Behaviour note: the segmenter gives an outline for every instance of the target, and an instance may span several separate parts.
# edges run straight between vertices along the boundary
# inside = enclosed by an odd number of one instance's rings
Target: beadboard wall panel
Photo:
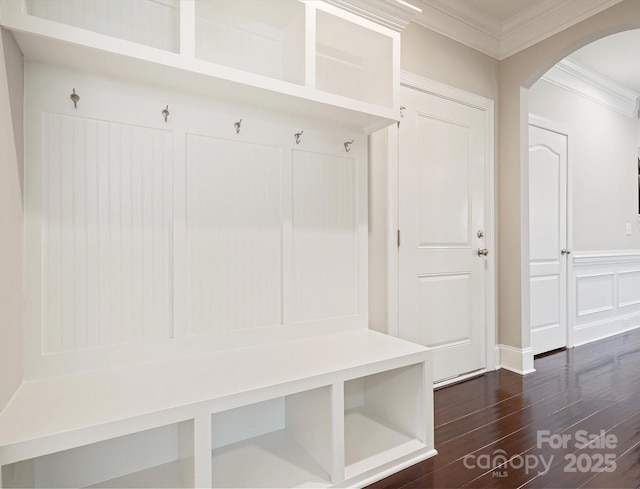
[[[356,160],[313,152],[294,150],[292,154],[293,178],[293,236],[294,302],[293,321],[300,322],[356,315],[358,311],[358,236],[356,206],[357,199],[356,176]]]
[[[281,148],[245,142],[193,135],[187,135],[186,148],[187,155],[186,174],[189,292],[189,334],[278,325],[282,325],[282,230],[281,195]]]
[[[45,113],[43,117],[43,343],[43,354],[172,337],[171,255],[170,251],[172,187],[172,137],[170,132],[137,126]]]
[[[32,379],[87,370],[264,344],[367,327],[367,138],[358,134],[309,126],[301,128],[295,118],[272,120],[243,107],[228,107],[187,93],[107,79],[33,63],[25,63],[25,132],[30,144],[25,147],[25,315],[26,375]],[[73,86],[81,98],[76,109],[69,97]],[[170,114],[166,122],[161,112],[168,105]],[[233,126],[243,116],[239,133]],[[348,153],[343,142],[353,141]],[[304,132],[298,143],[293,135]]]

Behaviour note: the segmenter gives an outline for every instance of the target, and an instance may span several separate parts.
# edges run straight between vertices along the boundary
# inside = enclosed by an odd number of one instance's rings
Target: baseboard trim
[[[499,344],[496,348],[499,352],[500,367],[520,375],[526,375],[535,372],[533,351],[530,347],[522,349],[517,348],[507,345]]]
[[[573,335],[574,339],[574,346],[579,346],[603,339],[632,330],[640,328],[640,314],[632,314],[577,326],[574,329]]]

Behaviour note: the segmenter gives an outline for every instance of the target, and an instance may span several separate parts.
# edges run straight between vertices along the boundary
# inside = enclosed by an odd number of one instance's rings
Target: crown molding
[[[420,14],[421,9],[402,0],[323,0],[327,3],[338,7],[362,17],[399,32],[403,31],[414,17],[415,15]]]
[[[422,13],[416,16],[412,21],[415,23],[452,39],[462,44],[479,51],[493,58],[499,59],[500,51],[500,32],[495,30],[495,26],[490,22],[476,21],[475,17],[468,14],[462,14],[460,10],[468,11],[468,7],[461,7],[455,3],[456,9],[452,8],[453,3],[447,4],[434,0],[421,0]]]
[[[597,2],[587,2],[579,0],[544,0],[504,23],[500,45],[500,59],[504,59],[564,30],[617,4],[624,0],[601,0]]]
[[[637,117],[640,95],[569,58],[565,58],[543,75],[542,79],[547,81],[609,108],[628,117],[633,118]]]
[[[461,0],[420,0],[422,12],[413,19],[414,22],[499,60],[506,58],[618,3],[624,0],[595,0],[587,2],[579,0],[541,0],[529,8],[503,22],[477,11]]]

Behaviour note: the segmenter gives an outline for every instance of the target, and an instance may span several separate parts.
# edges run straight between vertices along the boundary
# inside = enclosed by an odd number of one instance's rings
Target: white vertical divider
[[[193,421],[194,453],[194,487],[199,488],[207,488],[212,487],[212,440],[211,417],[210,413],[196,417]]]
[[[430,353],[429,360],[422,363],[422,379],[421,387],[422,391],[421,402],[423,403],[418,412],[417,421],[419,428],[417,434],[418,439],[428,446],[434,447],[434,403],[432,363]]]
[[[180,469],[184,484],[185,487],[191,488],[195,487],[194,446],[194,420],[187,420],[178,424],[178,449]]]
[[[397,108],[399,117],[400,100],[399,98],[400,86],[400,74],[401,50],[400,33],[394,32],[392,34],[393,41],[392,48],[392,95],[391,99],[392,103],[392,107]]]
[[[195,0],[180,0],[179,9],[179,41],[180,39],[179,51],[182,56],[186,56],[191,58],[195,57]]]
[[[286,404],[285,411],[287,431],[320,465],[330,477],[333,477],[333,460],[332,451],[333,447],[332,398],[331,388],[328,386],[286,396]]]
[[[305,69],[305,76],[304,85],[315,90],[316,82],[316,7],[310,3],[306,3],[305,38],[305,58],[306,62]]]
[[[334,484],[345,479],[345,437],[344,414],[345,410],[344,401],[344,382],[337,382],[332,385],[332,401],[333,459],[331,479]]]

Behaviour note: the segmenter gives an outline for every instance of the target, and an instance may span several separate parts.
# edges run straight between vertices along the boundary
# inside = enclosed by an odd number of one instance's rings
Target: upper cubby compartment
[[[377,30],[367,28],[328,12],[318,9],[316,16],[316,50],[315,54],[316,72],[316,88],[330,93],[365,102],[386,107],[393,107],[394,97],[394,39],[391,33],[384,34]]]
[[[399,116],[400,33],[419,9],[401,0],[204,0],[0,0],[0,26],[12,31],[27,61],[43,62],[100,76],[115,77],[162,86],[245,106],[295,119],[366,134],[392,124]]]
[[[67,25],[76,27],[172,52],[178,52],[179,28],[179,0],[31,0],[25,0],[27,14]]]
[[[197,58],[248,72],[302,85],[304,81],[305,63],[305,5],[297,0],[195,0],[195,53]]]

